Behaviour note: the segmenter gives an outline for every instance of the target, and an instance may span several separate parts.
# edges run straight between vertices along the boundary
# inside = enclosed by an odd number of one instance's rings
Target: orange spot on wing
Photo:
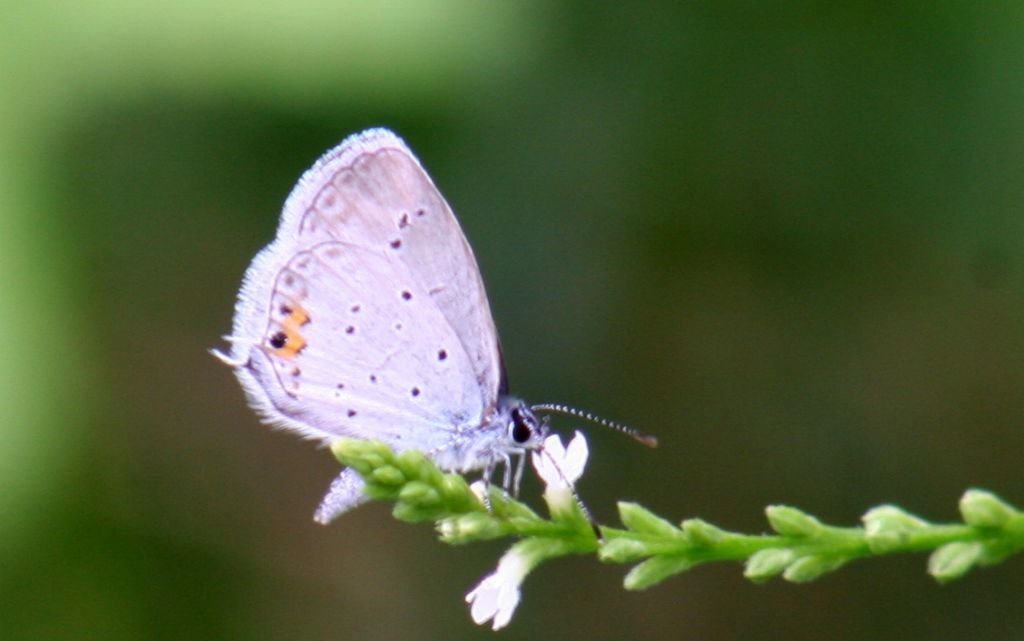
[[[281,322],[281,330],[285,335],[287,340],[282,347],[270,350],[275,354],[283,358],[292,359],[307,346],[307,342],[299,329],[310,322],[309,313],[298,304],[290,306],[291,314]]]
[[[310,320],[309,314],[305,309],[298,305],[292,305],[292,312],[288,319],[284,320],[286,325],[290,322],[293,323],[297,327],[307,324]]]

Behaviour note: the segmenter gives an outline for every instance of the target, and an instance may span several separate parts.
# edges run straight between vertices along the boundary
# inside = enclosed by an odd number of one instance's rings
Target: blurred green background
[[[347,134],[372,125],[389,125],[408,140],[458,213],[484,271],[515,391],[530,400],[569,402],[658,434],[663,447],[650,452],[614,434],[590,428],[591,462],[579,489],[600,520],[615,523],[614,501],[632,498],[675,520],[696,515],[733,530],[763,531],[763,506],[784,501],[845,525],[875,504],[892,501],[932,519],[954,520],[960,492],[977,485],[1024,504],[1024,6],[1019,3],[779,3],[395,2],[43,2],[5,2],[0,20],[0,573],[0,640],[494,638],[471,622],[462,597],[495,564],[506,543],[452,549],[436,542],[430,527],[397,524],[384,505],[370,505],[325,528],[310,515],[338,467],[326,451],[258,424],[231,373],[206,354],[229,329],[235,295],[248,261],[273,236],[282,202],[303,169]],[[507,639],[1021,639],[1021,558],[939,588],[916,557],[861,562],[810,585],[749,584],[734,565],[702,567],[639,595],[621,590],[623,569],[585,558],[560,560],[530,575]],[[540,505],[536,481],[524,496]]]

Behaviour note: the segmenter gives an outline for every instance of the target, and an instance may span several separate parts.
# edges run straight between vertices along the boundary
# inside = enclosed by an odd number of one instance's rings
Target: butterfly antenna
[[[551,412],[580,418],[627,435],[639,442],[651,448],[657,447],[658,443],[656,436],[647,434],[629,426],[613,421],[573,407],[561,404],[539,404],[531,406],[532,411]]]

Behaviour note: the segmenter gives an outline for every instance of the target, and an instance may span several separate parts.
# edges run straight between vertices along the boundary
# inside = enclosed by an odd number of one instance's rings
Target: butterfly
[[[301,178],[286,201],[275,240],[256,256],[245,275],[236,307],[228,354],[212,352],[235,371],[251,405],[267,423],[328,444],[340,437],[380,440],[396,450],[420,449],[442,469],[461,473],[482,469],[486,480],[498,465],[505,464],[505,487],[509,487],[513,456],[519,459],[515,481],[517,488],[526,452],[539,449],[549,430],[544,411],[574,414],[638,435],[633,430],[562,405],[530,405],[510,395],[498,336],[476,259],[448,203],[405,143],[391,131],[377,128],[352,135],[320,158]],[[356,472],[346,468],[334,481],[313,517],[324,524],[364,501],[363,482]]]

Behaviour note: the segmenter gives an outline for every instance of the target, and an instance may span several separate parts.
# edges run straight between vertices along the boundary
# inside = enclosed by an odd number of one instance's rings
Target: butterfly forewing
[[[496,333],[475,259],[448,205],[404,144],[390,132],[375,130],[352,137],[324,156],[302,179],[287,202],[277,240],[253,261],[236,315],[235,334],[255,345],[236,344],[233,356],[249,363],[239,373],[256,406],[275,422],[327,440],[338,435],[378,438],[425,448],[432,447],[457,427],[476,424],[496,401],[501,369]],[[267,272],[277,275],[270,283],[265,280]]]
[[[310,194],[310,198],[289,199],[284,218],[296,220],[296,234],[299,243],[315,242],[325,235],[363,245],[376,251],[393,252],[409,266],[411,274],[430,295],[460,338],[463,348],[472,361],[480,389],[493,401],[502,374],[496,332],[480,273],[471,249],[452,211],[429,177],[403,142],[390,132],[378,128],[351,138],[327,154],[300,182],[301,194]],[[315,189],[306,189],[306,182]]]

